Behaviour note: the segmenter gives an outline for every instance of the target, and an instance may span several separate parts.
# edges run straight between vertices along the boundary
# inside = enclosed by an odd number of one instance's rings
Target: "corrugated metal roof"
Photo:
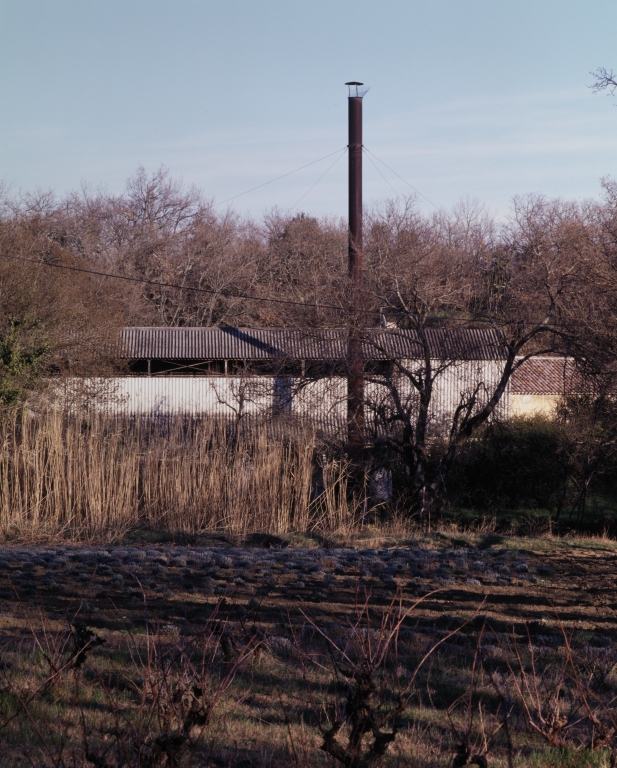
[[[275,359],[338,360],[345,357],[347,342],[347,329],[318,329],[302,331],[295,329],[216,327],[192,327],[176,328],[156,327],[124,328],[121,339],[121,356],[129,359],[256,360]],[[432,358],[446,360],[497,360],[505,357],[502,339],[493,329],[427,329],[425,333]],[[409,329],[365,329],[364,355],[366,359],[417,358],[423,355],[417,332]]]
[[[512,394],[523,394],[550,395],[582,392],[586,389],[572,359],[563,357],[534,357],[524,362],[514,373],[511,380]]]

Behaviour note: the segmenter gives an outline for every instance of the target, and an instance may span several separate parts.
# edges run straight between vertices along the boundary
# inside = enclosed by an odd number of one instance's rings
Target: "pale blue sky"
[[[52,188],[62,193],[86,183],[117,193],[140,163],[151,171],[163,164],[217,202],[346,146],[346,80],[361,80],[372,86],[364,101],[365,145],[438,206],[450,206],[463,197],[477,198],[501,214],[515,194],[533,192],[576,199],[599,196],[599,177],[617,174],[617,97],[592,96],[590,71],[600,66],[617,69],[617,1],[609,0],[279,0],[0,0],[0,176],[18,189]],[[235,209],[257,216],[274,205],[288,210],[332,163],[331,159],[235,200]],[[298,211],[346,214],[346,162],[343,158],[301,202]],[[371,165],[365,161],[365,200],[376,200],[394,194]],[[399,194],[410,191],[398,178],[381,168]]]

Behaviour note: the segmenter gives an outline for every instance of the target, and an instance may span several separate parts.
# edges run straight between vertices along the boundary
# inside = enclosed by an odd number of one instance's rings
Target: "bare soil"
[[[238,547],[224,537],[100,546],[52,544],[3,546],[0,550],[0,631],[4,669],[0,690],[0,742],[7,741],[6,766],[65,764],[52,756],[71,752],[74,765],[89,764],[83,760],[83,725],[77,715],[75,686],[81,686],[80,712],[90,712],[92,733],[104,733],[112,699],[128,713],[144,673],[135,667],[135,653],[154,635],[176,655],[213,620],[223,625],[237,648],[257,631],[265,653],[257,664],[241,670],[208,728],[201,748],[186,764],[228,766],[335,765],[322,751],[317,721],[334,689],[326,671],[327,649],[319,649],[320,633],[337,641],[358,621],[359,608],[368,597],[376,621],[395,599],[416,606],[402,628],[400,664],[411,669],[429,646],[446,638],[423,676],[418,694],[400,724],[401,731],[387,754],[386,765],[425,768],[450,765],[457,743],[449,721],[466,720],[456,703],[464,699],[480,631],[489,665],[503,665],[505,645],[515,638],[536,648],[558,669],[564,632],[575,639],[585,658],[604,659],[608,665],[601,684],[617,691],[617,545],[605,540],[511,539],[494,536],[435,536],[431,537],[317,542],[303,538],[255,536]],[[106,643],[93,648],[77,682],[55,682],[53,691],[30,698],[49,674],[50,652],[75,624],[89,627]],[[526,730],[519,716],[515,738],[515,765],[604,765],[602,752],[568,761]],[[296,655],[313,651],[325,654],[311,685]],[[490,753],[490,766],[507,765],[502,730]],[[488,714],[495,698],[487,677],[480,692]],[[45,737],[61,724],[65,730],[59,744]],[[35,729],[36,718],[47,724],[42,733]],[[583,744],[584,734],[572,737],[572,744]],[[114,680],[135,680],[121,689]],[[460,627],[460,633],[448,640],[449,632]],[[102,695],[101,682],[113,692]],[[15,694],[27,703],[15,705]],[[222,642],[217,654],[227,654]]]
[[[0,619],[5,632],[11,628],[11,615],[19,604],[38,609],[50,619],[73,619],[78,615],[95,627],[119,628],[125,621],[136,626],[146,621],[178,621],[184,632],[203,622],[204,612],[224,598],[225,616],[235,619],[237,611],[252,611],[267,628],[309,618],[325,626],[345,623],[368,592],[374,605],[387,605],[398,588],[408,603],[424,597],[413,614],[426,627],[448,618],[468,619],[481,605],[481,614],[489,618],[492,626],[508,630],[528,624],[534,632],[554,628],[558,618],[566,627],[617,637],[617,548],[611,543],[558,544],[498,538],[496,543],[470,542],[415,542],[375,549],[330,547],[326,548],[282,546],[268,547],[231,547],[224,541],[212,541],[210,546],[172,545],[112,546],[5,546],[0,549]]]

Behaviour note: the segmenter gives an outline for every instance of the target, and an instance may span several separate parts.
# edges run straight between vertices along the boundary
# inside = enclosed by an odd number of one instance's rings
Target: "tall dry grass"
[[[315,433],[308,427],[265,424],[233,430],[229,423],[210,419],[187,421],[179,417],[157,422],[150,420],[124,420],[102,414],[68,415],[57,411],[34,415],[27,410],[7,416],[0,423],[0,535],[63,535],[82,537],[114,537],[137,525],[184,533],[223,529],[238,534],[261,531],[277,534],[318,529],[343,532],[355,526],[356,516],[345,495],[345,463],[332,461],[323,467],[324,491],[317,499],[310,497],[317,453]]]

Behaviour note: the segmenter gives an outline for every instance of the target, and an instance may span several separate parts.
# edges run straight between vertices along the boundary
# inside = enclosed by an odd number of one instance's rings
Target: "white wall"
[[[345,377],[332,377],[311,381],[288,377],[160,376],[131,376],[106,379],[74,379],[65,381],[59,394],[67,402],[95,402],[104,409],[129,415],[211,414],[216,416],[236,418],[240,416],[274,413],[288,413],[309,418],[325,428],[336,431],[344,429],[347,409],[347,382]],[[470,392],[479,381],[487,384],[480,398],[480,403],[484,403],[500,377],[503,363],[489,361],[471,361],[452,364],[441,373],[435,384],[431,415],[433,423],[447,422],[464,393]],[[365,391],[367,403],[384,403],[388,396],[386,388],[367,380]],[[399,390],[402,397],[410,402],[415,398],[415,392],[407,380],[402,378]],[[508,389],[499,407],[499,414],[503,419],[509,416],[510,394]]]

